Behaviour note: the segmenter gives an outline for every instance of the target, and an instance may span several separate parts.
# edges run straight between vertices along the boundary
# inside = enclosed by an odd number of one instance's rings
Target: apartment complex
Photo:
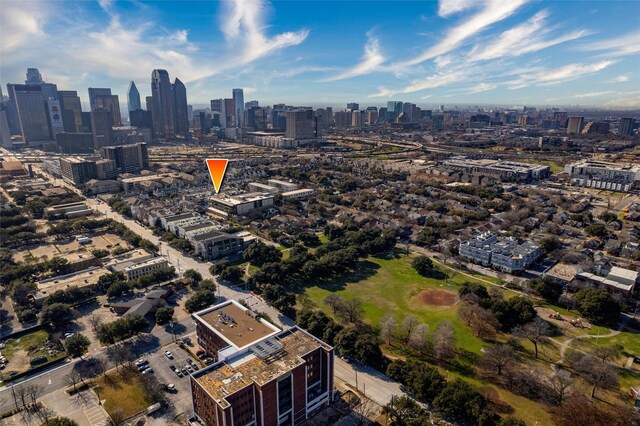
[[[214,214],[218,214],[223,216],[234,215],[245,215],[256,209],[260,209],[274,205],[273,204],[273,195],[266,193],[256,192],[229,196],[225,196],[211,197],[209,200],[209,210]]]
[[[489,232],[485,232],[478,235],[465,242],[460,243],[459,254],[473,262],[486,266],[490,266],[508,273],[520,272],[523,271],[538,259],[542,254],[542,248],[530,242],[520,242],[516,239],[511,237],[499,237],[495,234]]]
[[[575,163],[566,165],[564,171],[571,175],[571,182],[573,185],[614,191],[623,192],[629,192],[640,179],[640,165],[622,164],[589,159],[586,159]]]
[[[442,162],[442,166],[448,170],[457,171],[473,175],[475,174],[495,177],[507,182],[530,182],[535,181],[549,177],[551,173],[550,168],[547,166],[518,162],[506,161],[490,159],[473,159],[462,156],[458,157],[453,157]]]
[[[297,327],[282,331],[268,322],[255,316],[253,312],[234,301],[228,301],[194,314],[198,340],[201,346],[218,361],[190,377],[194,412],[207,426],[238,425],[272,426],[279,425],[292,425],[303,422],[319,408],[328,404],[332,400],[334,361],[333,348]]]

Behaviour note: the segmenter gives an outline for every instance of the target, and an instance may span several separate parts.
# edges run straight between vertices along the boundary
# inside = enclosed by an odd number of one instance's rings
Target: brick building
[[[198,341],[207,352],[216,358],[216,363],[190,377],[194,412],[206,426],[259,426],[292,425],[302,422],[321,407],[331,402],[334,383],[333,373],[334,369],[333,348],[298,327],[294,327],[282,331],[263,319],[256,318],[255,314],[234,301],[228,301],[192,315],[196,321]]]

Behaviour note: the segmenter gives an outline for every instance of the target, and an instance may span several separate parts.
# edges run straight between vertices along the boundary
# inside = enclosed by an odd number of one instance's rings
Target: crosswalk
[[[90,426],[106,426],[110,424],[108,415],[102,406],[98,405],[91,405],[93,406],[83,408],[84,413],[89,421]]]

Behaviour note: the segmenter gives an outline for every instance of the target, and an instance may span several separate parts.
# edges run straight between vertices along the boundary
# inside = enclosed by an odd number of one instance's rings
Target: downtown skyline
[[[1,84],[23,81],[26,67],[39,67],[45,80],[57,84],[60,90],[77,90],[85,105],[87,87],[109,87],[124,101],[130,80],[135,81],[142,98],[151,94],[149,80],[152,69],[163,68],[184,82],[193,107],[207,105],[210,99],[228,96],[232,88],[243,87],[246,100],[257,99],[263,104],[282,102],[309,105],[340,105],[353,100],[365,105],[382,105],[393,98],[422,105],[554,105],[617,108],[640,108],[640,31],[634,19],[636,2],[542,2],[515,0],[509,2],[456,0],[431,2],[370,2],[323,2],[205,1],[183,2],[49,2],[4,0],[0,14],[2,33],[0,76]]]

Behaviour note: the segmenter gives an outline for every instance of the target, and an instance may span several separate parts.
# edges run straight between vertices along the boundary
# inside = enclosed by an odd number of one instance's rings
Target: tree
[[[493,339],[500,325],[499,323],[491,311],[473,303],[464,302],[458,310],[458,314],[473,331],[476,336],[482,339]]]
[[[93,332],[96,333],[96,332],[102,323],[102,318],[94,313],[95,314],[91,314],[88,318],[88,322]]]
[[[72,386],[75,393],[76,392],[78,391],[77,385],[83,381],[83,380],[82,376],[78,370],[74,369],[73,368],[64,378],[65,382],[68,386]]]
[[[73,318],[73,311],[70,305],[62,303],[53,303],[55,304],[48,305],[43,308],[40,314],[40,323],[50,327],[53,329],[59,329],[67,325]]]
[[[391,344],[391,339],[394,335],[397,325],[396,319],[394,315],[390,313],[386,313],[382,318],[380,322],[380,336],[382,339],[387,341],[387,344]]]
[[[266,263],[272,263],[279,262],[282,257],[282,253],[274,247],[267,245],[261,241],[256,241],[249,245],[244,252],[244,259],[259,267]]]
[[[384,358],[380,349],[378,339],[373,335],[353,326],[342,329],[337,333],[334,344],[340,354],[371,366],[375,368],[381,368],[384,362]]]
[[[340,308],[337,313],[338,316],[345,321],[352,324],[356,324],[360,322],[364,313],[364,309],[362,305],[362,301],[358,298],[353,298],[351,299],[344,299],[340,306]]]
[[[428,277],[433,275],[436,270],[434,267],[433,261],[428,257],[423,255],[419,255],[413,259],[411,264],[418,274]]]
[[[546,237],[541,240],[540,243],[541,248],[545,251],[546,255],[552,252],[561,248],[562,248],[562,243],[558,238],[554,236],[549,236],[551,237]]]
[[[424,350],[428,348],[430,341],[430,335],[429,328],[428,324],[418,324],[418,325],[414,327],[409,336],[408,345],[413,349],[419,352],[423,352]]]
[[[83,334],[79,333],[75,333],[74,335],[66,339],[64,345],[67,352],[69,356],[73,358],[80,357],[80,358],[87,352],[90,345],[90,341],[88,337]]]
[[[343,301],[342,297],[337,294],[334,293],[329,295],[324,299],[324,303],[331,307],[332,311],[334,315],[338,312],[342,305]]]
[[[624,348],[619,344],[610,344],[606,346],[597,346],[592,349],[591,352],[596,358],[600,359],[603,363],[607,363],[611,360],[615,360],[620,354]]]
[[[414,328],[418,323],[414,315],[408,314],[410,315],[405,316],[402,322],[400,332],[401,330],[401,335],[407,344],[411,334]]]
[[[583,289],[574,294],[574,301],[579,312],[585,317],[595,322],[606,323],[615,323],[618,319],[621,310],[620,305],[607,291],[599,289]]]
[[[618,374],[615,367],[607,363],[603,363],[592,355],[585,355],[575,363],[574,367],[592,386],[591,397],[593,398],[597,389],[610,389],[616,387],[618,384]]]
[[[487,401],[484,397],[467,383],[459,379],[457,379],[447,384],[444,389],[433,401],[433,405],[436,410],[447,417],[463,422],[470,422],[478,424],[480,418],[493,417],[493,413],[488,412]]]
[[[483,286],[479,284],[470,282],[464,282],[458,291],[459,298],[463,300],[467,300],[471,301],[475,303],[484,304],[483,302],[488,300],[490,298],[487,289]]]
[[[160,307],[156,312],[155,319],[156,317],[156,323],[159,325],[163,325],[168,323],[173,320],[174,311],[174,307],[165,306],[164,307]]]
[[[531,301],[521,296],[517,296],[507,300],[499,299],[493,299],[491,303],[490,308],[503,329],[506,330],[510,330],[516,326],[525,324],[533,320],[537,315],[535,310]]]
[[[638,415],[630,404],[625,406],[602,404],[595,404],[584,395],[576,392],[566,398],[560,409],[556,410],[553,419],[553,423],[559,426],[607,425],[608,426],[622,426],[637,425],[639,421]]]
[[[244,272],[239,267],[235,266],[230,266],[223,270],[220,274],[221,279],[237,285],[241,283],[244,276]]]
[[[46,426],[79,426],[77,422],[71,419],[64,417],[56,417],[45,422]]]
[[[209,290],[199,290],[194,293],[185,303],[185,308],[188,312],[192,313],[198,311],[207,307],[215,303],[216,299],[215,293]]]
[[[201,282],[203,278],[201,274],[193,269],[188,269],[183,273],[183,277],[189,281],[191,285],[195,285],[196,286]]]
[[[571,375],[566,369],[557,369],[554,373],[549,380],[549,387],[557,405],[561,405],[569,391],[569,390],[573,383],[573,378],[572,380]]]
[[[520,327],[514,328],[513,334],[518,337],[525,338],[528,340],[534,345],[535,357],[538,358],[538,345],[547,342],[548,338],[551,334],[551,328],[548,322],[537,316],[534,320]]]
[[[604,211],[597,217],[601,220],[607,224],[616,220],[617,220],[617,215],[611,212],[607,211]]]
[[[421,425],[426,413],[413,399],[403,395],[399,397],[392,396],[391,401],[386,405],[382,407],[382,413],[390,419],[390,424],[397,426],[416,426]]]
[[[605,238],[608,234],[608,232],[605,226],[605,225],[599,224],[600,223],[589,225],[584,228],[584,232],[588,235],[594,237]]]
[[[525,422],[519,419],[512,417],[505,417],[507,418],[502,418],[497,424],[497,426],[526,426]]]
[[[562,286],[546,278],[542,278],[538,277],[529,281],[530,287],[535,294],[543,298],[547,301],[553,304],[556,304],[563,292]]]
[[[232,265],[231,264],[228,260],[220,260],[214,264],[209,268],[209,272],[213,275],[217,275],[219,274],[228,267]]]
[[[479,364],[484,370],[491,373],[495,372],[500,376],[507,370],[508,370],[515,365],[515,351],[509,345],[503,344],[496,344],[485,349],[480,359]]]
[[[107,297],[111,298],[114,297],[119,297],[130,292],[131,288],[128,282],[122,281],[117,281],[110,285],[106,292]]]
[[[447,360],[451,358],[455,355],[456,343],[455,333],[450,322],[446,320],[442,321],[436,326],[434,338],[434,345],[433,350],[435,358],[441,361]]]

